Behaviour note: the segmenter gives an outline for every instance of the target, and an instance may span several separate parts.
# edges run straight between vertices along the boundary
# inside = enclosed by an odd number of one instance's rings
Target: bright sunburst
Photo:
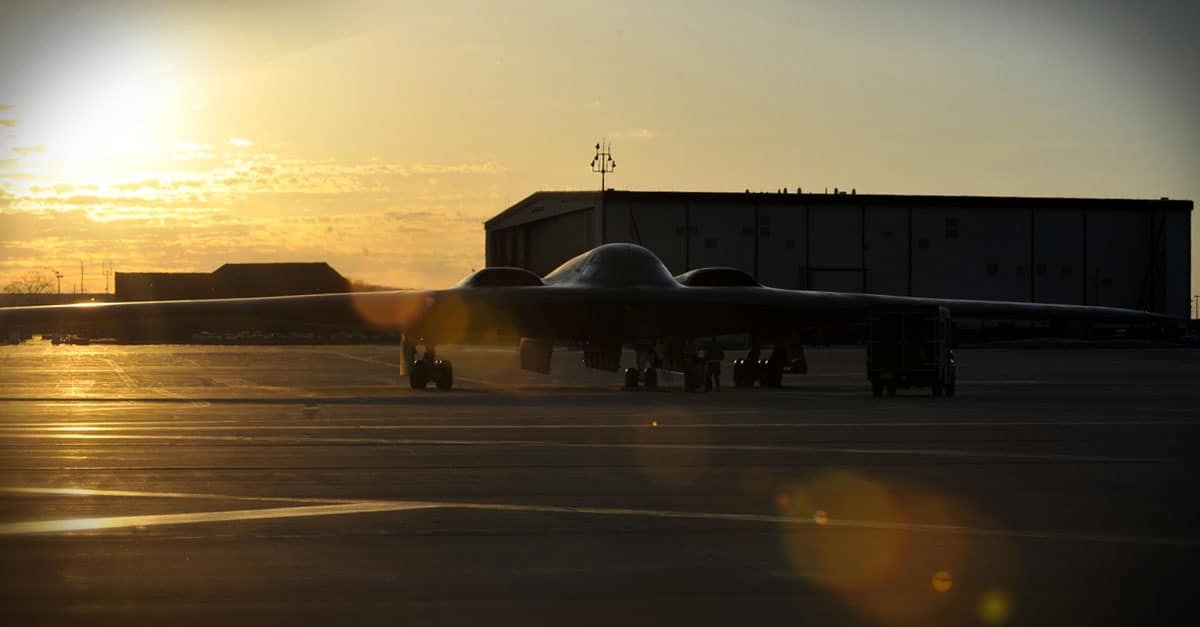
[[[44,142],[48,157],[62,161],[74,167],[96,166],[121,155],[151,150],[164,139],[165,113],[170,100],[168,90],[133,73],[118,70],[82,77],[65,103],[55,107],[60,114],[53,116],[53,127],[45,130]]]

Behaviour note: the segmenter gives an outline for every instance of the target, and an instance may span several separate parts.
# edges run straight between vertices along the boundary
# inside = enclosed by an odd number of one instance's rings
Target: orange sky
[[[325,260],[351,278],[404,287],[444,287],[483,263],[482,221],[534,190],[597,187],[588,167],[594,141],[607,134],[619,166],[609,185],[619,188],[709,190],[856,187],[860,192],[1198,198],[1200,169],[1197,10],[1185,3],[1154,2],[1131,9],[1118,2],[918,2],[681,2],[462,2],[431,9],[422,3],[210,2],[98,2],[67,8],[32,2],[7,9],[0,30],[0,283],[28,270],[64,271],[64,290],[78,281],[79,261],[85,262],[87,288],[102,289],[101,262],[111,260],[118,271],[210,270],[227,261]],[[1193,253],[1193,285],[1200,285],[1200,255]]]

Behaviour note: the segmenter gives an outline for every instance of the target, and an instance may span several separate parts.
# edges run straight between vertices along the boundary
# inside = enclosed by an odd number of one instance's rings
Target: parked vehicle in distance
[[[930,387],[934,396],[954,396],[956,384],[955,364],[952,348],[952,323],[948,309],[942,305],[925,307],[893,308],[872,311],[867,317],[867,374],[874,396],[882,396],[885,389],[889,396],[895,396],[896,390],[914,387]]]

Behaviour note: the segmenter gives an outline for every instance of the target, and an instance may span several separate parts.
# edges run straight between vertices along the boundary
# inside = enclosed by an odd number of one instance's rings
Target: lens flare
[[[985,593],[980,599],[979,608],[979,616],[981,621],[990,625],[999,625],[1008,622],[1011,615],[1012,605],[1011,600],[1007,592],[998,588],[993,588]]]
[[[670,409],[668,415],[662,415],[649,420],[644,416],[634,418],[634,425],[652,424],[652,429],[640,428],[632,429],[634,439],[632,452],[637,469],[654,483],[667,488],[680,488],[695,484],[707,472],[712,453],[710,447],[711,439],[707,429],[699,427],[685,427],[690,423],[695,423],[695,418],[681,409]],[[673,428],[663,428],[657,425],[671,423]]]
[[[926,622],[952,601],[953,575],[966,572],[969,538],[943,537],[935,541],[909,527],[923,523],[946,525],[964,524],[971,516],[952,500],[906,483],[882,479],[855,471],[843,469],[819,473],[777,489],[774,498],[781,516],[812,523],[780,525],[782,552],[796,574],[841,596],[849,607],[881,625],[906,625]],[[919,589],[929,590],[930,585],[938,594],[914,594]]]

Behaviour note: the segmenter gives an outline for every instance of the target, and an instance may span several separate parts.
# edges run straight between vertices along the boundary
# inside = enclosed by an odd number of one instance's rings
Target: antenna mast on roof
[[[611,145],[605,139],[595,145],[596,153],[591,163],[591,168],[593,172],[601,174],[601,192],[605,191],[606,187],[605,178],[607,173],[615,170],[615,161],[613,161],[611,154]]]

